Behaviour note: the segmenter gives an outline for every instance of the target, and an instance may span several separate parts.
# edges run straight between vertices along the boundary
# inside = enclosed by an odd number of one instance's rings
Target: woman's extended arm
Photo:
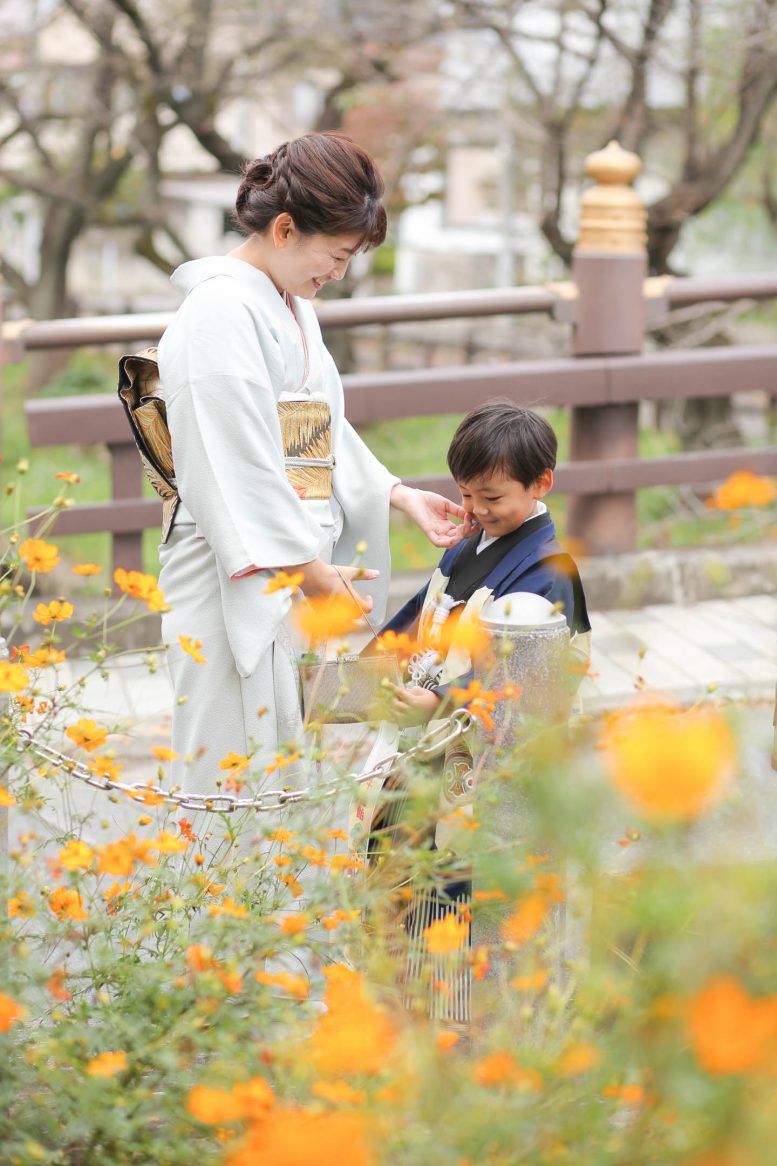
[[[471,533],[473,528],[468,514],[463,507],[438,494],[409,487],[399,482],[393,487],[390,500],[391,506],[407,515],[424,533],[436,547],[452,547]],[[459,524],[452,520],[452,516],[462,520]]]

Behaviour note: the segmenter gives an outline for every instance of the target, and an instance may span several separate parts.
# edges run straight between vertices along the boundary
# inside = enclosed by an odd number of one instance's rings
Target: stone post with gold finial
[[[577,291],[573,353],[579,357],[637,354],[643,349],[645,316],[643,284],[647,273],[646,212],[643,202],[630,184],[641,169],[640,159],[613,142],[586,158],[586,172],[596,183],[584,193],[581,201],[579,233],[573,256],[573,278]],[[637,531],[635,495],[631,492],[615,492],[572,496],[569,505],[567,530],[584,554],[633,550]],[[638,456],[638,403],[630,402],[572,408],[570,460],[574,461],[608,460]]]

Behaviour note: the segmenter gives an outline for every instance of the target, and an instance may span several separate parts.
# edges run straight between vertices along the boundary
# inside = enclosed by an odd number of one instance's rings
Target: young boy
[[[457,645],[455,632],[444,634],[449,621],[463,620],[465,628],[488,600],[517,592],[533,592],[560,606],[569,624],[574,652],[586,660],[590,653],[590,628],[583,589],[575,562],[559,545],[551,518],[543,499],[552,487],[558,442],[551,426],[542,417],[509,401],[493,401],[471,411],[458,426],[448,452],[448,466],[460,490],[463,506],[468,513],[466,538],[445,553],[429,583],[402,608],[382,631],[409,632],[422,646],[409,665],[412,686],[394,691],[392,714],[402,726],[420,725],[433,718],[452,686],[465,687],[472,678],[472,663],[463,640]],[[449,647],[433,649],[440,641]]]

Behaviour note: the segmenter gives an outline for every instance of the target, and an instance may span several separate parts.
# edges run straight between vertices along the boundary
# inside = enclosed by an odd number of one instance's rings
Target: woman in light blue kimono
[[[325,283],[343,278],[353,254],[381,244],[386,228],[382,181],[367,153],[339,134],[310,134],[285,144],[247,168],[237,195],[235,219],[246,239],[227,256],[186,262],[172,277],[186,297],[161,342],[158,356],[180,501],[169,537],[161,548],[160,585],[171,608],[162,621],[175,697],[172,746],[179,755],[172,778],[188,790],[213,793],[226,772],[219,764],[230,755],[254,754],[255,773],[301,734],[296,656],[287,625],[292,599],[288,588],[266,591],[277,571],[302,572],[305,597],[335,594],[353,581],[358,547],[365,542],[370,596],[362,595],[364,609],[381,620],[389,581],[388,507],[403,511],[441,548],[459,541],[461,509],[440,496],[408,488],[379,463],[345,419],[341,379],[323,343],[312,300]]]

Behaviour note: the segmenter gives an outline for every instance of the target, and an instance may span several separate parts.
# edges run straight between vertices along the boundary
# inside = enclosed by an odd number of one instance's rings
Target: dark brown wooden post
[[[111,461],[112,479],[112,499],[116,501],[124,499],[135,500],[141,496],[143,476],[141,462],[134,444],[116,444],[108,443],[108,449]],[[122,567],[127,570],[143,571],[143,529],[113,534],[113,568]]]
[[[640,169],[640,159],[614,142],[587,158],[585,171],[598,183],[582,195],[579,237],[573,257],[573,277],[577,290],[573,354],[578,357],[632,354],[642,351],[644,336],[644,281],[647,271],[644,204],[630,185]],[[588,553],[628,551],[635,547],[637,530],[635,493],[619,491],[570,497],[568,513],[568,533]],[[572,409],[570,453],[571,461],[633,457],[638,455],[638,402],[576,407]]]

